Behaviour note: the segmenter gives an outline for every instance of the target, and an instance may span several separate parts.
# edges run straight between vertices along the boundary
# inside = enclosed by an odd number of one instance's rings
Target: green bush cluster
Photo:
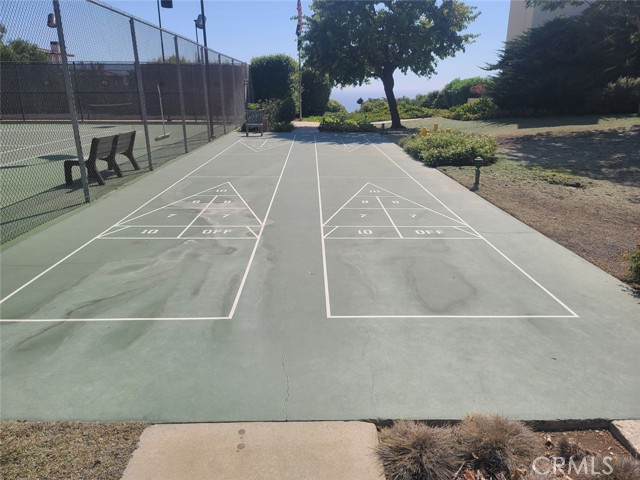
[[[489,83],[489,79],[484,77],[471,77],[473,78],[462,79],[456,78],[444,86],[438,93],[433,103],[434,108],[446,109],[465,104],[470,97],[476,97],[479,95],[474,93],[475,87]]]
[[[599,109],[603,113],[640,113],[640,77],[636,78],[630,77],[620,77],[615,82],[611,82],[602,90],[601,95],[602,108]]]
[[[471,134],[454,131],[440,131],[423,135],[414,135],[405,137],[400,140],[400,144],[408,154],[430,166],[434,167],[448,165],[472,165],[472,160],[478,156],[483,158],[488,163],[495,162],[498,143],[495,138],[485,135]]]
[[[490,97],[481,97],[477,101],[452,107],[447,111],[441,113],[441,117],[457,120],[467,121],[484,119],[495,118],[498,113],[497,107]]]
[[[631,252],[623,255],[622,258],[627,261],[629,265],[630,277],[630,281],[637,284],[640,284],[640,244],[638,244],[635,249]]]
[[[295,117],[295,103],[292,97],[287,97],[282,99],[273,99],[265,100],[260,102],[260,108],[264,111],[264,115],[270,125],[281,123],[290,123]]]
[[[338,118],[331,116],[326,116],[322,118],[319,127],[319,131],[349,132],[372,132],[376,131],[376,127],[372,124],[367,122],[359,122],[352,120],[346,119],[343,117]]]

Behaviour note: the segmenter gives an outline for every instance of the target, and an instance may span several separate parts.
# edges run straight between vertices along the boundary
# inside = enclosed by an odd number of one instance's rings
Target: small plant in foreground
[[[634,283],[640,284],[640,245],[639,243],[632,252],[621,255],[624,260],[628,261],[629,265],[630,277],[630,281]]]
[[[528,468],[532,459],[542,454],[543,450],[541,443],[532,430],[522,423],[497,415],[474,414],[464,418],[454,429],[460,453],[466,458],[475,470],[479,470],[490,476],[497,476],[501,474],[507,479],[512,478],[512,472],[516,472],[517,468]]]
[[[627,456],[613,458],[605,457],[596,459],[596,466],[594,473],[578,477],[581,480],[632,480],[636,480],[640,479],[640,461]],[[604,462],[605,459],[609,459],[611,461]]]
[[[461,463],[456,454],[455,444],[452,429],[432,427],[412,421],[398,421],[392,426],[381,431],[380,436],[380,444],[375,452],[383,465],[387,480],[449,480],[453,478]]]

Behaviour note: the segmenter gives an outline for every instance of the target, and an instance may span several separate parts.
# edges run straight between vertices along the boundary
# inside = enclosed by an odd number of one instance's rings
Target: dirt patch
[[[148,424],[139,422],[121,423],[49,422],[0,422],[0,480],[39,480],[76,479],[109,480],[121,478],[133,451],[137,448],[139,437]]]
[[[620,257],[635,248],[640,242],[640,126],[605,131],[545,133],[533,135],[500,137],[499,160],[495,164],[482,169],[480,188],[478,194],[535,229],[614,276],[624,281],[629,279],[628,264]],[[473,184],[475,168],[471,167],[442,167],[442,171],[463,185],[469,186]]]

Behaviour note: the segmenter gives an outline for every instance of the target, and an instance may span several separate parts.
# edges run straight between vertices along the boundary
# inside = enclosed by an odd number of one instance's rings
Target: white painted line
[[[214,240],[255,240],[251,237],[238,237],[216,236],[199,236],[195,237],[193,236],[189,237],[187,236],[179,238],[175,237],[154,237],[140,236],[136,237],[133,236],[129,237],[101,237],[97,240],[145,240],[153,241],[158,240],[203,240],[207,241]]]
[[[288,152],[273,193],[263,221],[251,255],[247,266],[244,273],[235,299],[228,317],[232,318],[236,309],[250,270],[256,254],[257,249],[261,239],[272,207],[282,179],[283,175],[288,163],[295,142],[296,136],[294,135]]]
[[[323,225],[324,226],[330,221],[343,209],[345,209],[346,205],[358,195],[368,184],[369,183],[367,183],[343,204]],[[316,149],[316,163],[318,159],[317,156],[317,147]],[[318,185],[319,183],[319,169],[318,167]],[[367,208],[362,208],[365,209]],[[322,219],[322,214],[321,217]]]
[[[204,212],[215,200],[219,196],[215,195],[211,200],[205,207],[201,209],[197,216],[192,220],[188,226],[183,229],[181,233],[177,236],[179,240],[182,236],[193,224]]]
[[[467,233],[476,237],[480,239],[482,239],[483,238],[476,233],[475,230],[471,229],[473,230],[472,232],[468,232],[462,229],[465,227],[462,227],[453,226],[453,228],[457,229],[465,233]],[[467,227],[466,228],[470,228],[472,227]]]
[[[50,322],[56,322],[60,323],[67,322],[102,322],[125,321],[201,321],[224,320],[230,320],[230,317],[159,317],[155,318],[139,317],[125,317],[121,318],[117,317],[111,318],[75,318],[53,319],[38,319],[34,318],[24,319],[0,319],[0,323],[27,323]]]
[[[188,177],[192,173],[202,168],[234,146],[239,141],[237,141],[220,152],[178,180],[173,183],[115,224],[111,226],[70,253],[57,262],[52,265],[12,292],[0,300],[0,305],[36,281],[72,256],[86,247],[106,233],[112,228],[116,226],[120,226],[120,223],[155,199]]]
[[[340,227],[338,226],[336,226],[329,231],[329,232],[324,235],[325,240],[331,233],[332,233],[337,229]]]
[[[123,227],[113,231],[107,232],[109,233],[104,233],[98,236],[98,238],[103,238],[105,237],[121,231],[125,230],[129,228],[129,226],[123,226]]]
[[[228,182],[229,185],[244,204],[245,206],[251,213],[262,227],[263,223],[255,213],[244,199],[230,182]]]
[[[433,237],[429,236],[411,237],[403,237],[399,238],[395,237],[374,237],[370,236],[350,237],[342,237],[334,236],[332,237],[324,237],[330,240],[394,240],[398,241],[400,240],[407,241],[414,240],[418,241],[437,240],[443,241],[456,240],[481,240],[483,239],[472,237]]]
[[[65,138],[61,139],[34,145],[29,145],[24,147],[2,152],[3,154],[7,154],[30,148],[37,148],[43,146],[61,142],[66,141],[72,142],[71,143],[70,147],[36,156],[19,159],[9,163],[4,163],[0,166],[4,167],[13,165],[17,163],[38,159],[43,156],[50,155],[69,150],[75,150],[74,138]],[[97,136],[95,132],[88,134],[80,135],[80,138]]]
[[[418,206],[419,207],[441,216],[450,220],[466,225],[468,225],[464,222],[456,215],[457,219],[451,218],[439,212],[408,199],[402,196],[389,191],[374,184],[370,184],[374,187],[382,190],[390,194],[391,196],[396,197]],[[446,209],[451,211],[448,208]],[[374,148],[378,148],[377,146]]]
[[[526,277],[570,313],[572,317],[579,318],[579,316],[559,299],[526,272],[495,246],[485,238],[458,215],[454,212],[427,189],[414,177],[410,174],[376,145],[373,145],[377,150],[410,178],[423,190],[432,197],[445,208],[476,234],[479,238],[483,240],[492,248]]]
[[[321,242],[321,249],[323,264],[323,272],[325,295],[325,305],[327,318],[331,318],[331,310],[329,293],[328,276],[325,241],[325,237],[323,233],[324,226],[326,222],[323,221],[321,187],[320,182],[319,161],[318,156],[317,141],[314,134],[314,145],[316,168],[318,194],[320,226]],[[350,199],[344,204],[346,205],[352,199]],[[327,222],[334,217],[332,216]]]
[[[396,231],[400,238],[402,239],[403,237],[401,233],[395,224],[387,211],[382,203],[382,202],[379,197],[376,197],[376,198],[380,204],[386,215]]]
[[[228,183],[227,181],[216,186],[209,188],[197,193],[179,199],[175,201],[139,215],[132,218],[127,218],[131,215],[136,212],[135,211],[124,219],[120,221],[118,225],[123,223],[127,223],[150,214],[161,210],[170,208],[171,206],[197,196],[210,196],[208,195],[204,195],[204,193],[209,191],[220,187]],[[150,202],[146,202],[143,206],[149,203]],[[139,207],[136,211],[141,208],[143,207]],[[160,192],[163,193],[167,190]]]
[[[329,319],[387,319],[437,319],[441,318],[458,319],[471,319],[475,318],[480,319],[532,319],[536,318],[545,319],[572,318],[577,318],[573,315],[337,315],[333,316],[328,316]]]

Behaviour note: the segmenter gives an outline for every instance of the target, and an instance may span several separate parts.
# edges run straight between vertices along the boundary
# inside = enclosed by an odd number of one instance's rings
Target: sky
[[[296,0],[204,0],[208,46],[221,53],[246,62],[257,56],[284,53],[297,59],[296,23],[297,5]],[[436,67],[437,73],[430,78],[418,77],[412,74],[405,76],[397,71],[395,75],[395,97],[412,96],[440,89],[452,79],[489,75],[482,67],[497,60],[498,52],[503,48],[506,37],[510,0],[463,0],[466,4],[477,8],[481,15],[469,26],[468,33],[480,34],[473,44],[467,46],[465,52],[460,52],[454,57],[440,61]],[[194,21],[200,12],[200,0],[173,0],[173,9],[161,9],[162,28],[194,40],[196,33]],[[353,88],[333,88],[332,97],[342,103],[351,111],[357,109],[357,98],[384,98],[384,92],[381,82],[372,80],[371,84]],[[158,24],[157,0],[99,0],[106,4],[154,24]],[[99,36],[117,48],[126,49],[125,39],[107,38],[110,31],[120,30],[99,24],[92,27],[105,32]],[[99,45],[71,46],[81,55],[81,48],[101,49]],[[310,14],[310,0],[302,0],[303,14]],[[55,33],[42,26],[45,36]],[[202,30],[198,34],[198,40],[203,43]],[[20,14],[20,21],[31,16]],[[46,45],[48,41],[44,40],[36,42]],[[40,11],[32,15],[42,16]],[[46,0],[38,0],[49,5]]]

